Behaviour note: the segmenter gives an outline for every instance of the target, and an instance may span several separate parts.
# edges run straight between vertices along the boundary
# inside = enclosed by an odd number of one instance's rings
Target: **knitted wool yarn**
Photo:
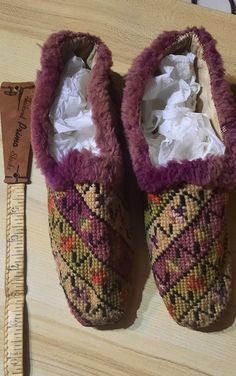
[[[79,321],[85,325],[96,325],[116,321],[123,316],[128,296],[128,291],[130,276],[130,261],[129,248],[130,236],[128,232],[127,214],[119,197],[115,192],[98,184],[90,184],[76,185],[69,190],[60,192],[49,190],[49,198],[48,203],[50,235],[53,253],[57,264],[61,284],[72,312]]]
[[[140,188],[147,193],[147,202],[145,210],[145,221],[146,235],[154,277],[159,291],[170,314],[180,325],[196,328],[206,327],[218,320],[226,307],[229,300],[231,284],[231,263],[227,242],[225,214],[225,207],[228,195],[227,191],[236,185],[236,113],[235,104],[228,85],[224,79],[224,71],[221,59],[215,47],[215,43],[210,34],[203,29],[190,28],[180,32],[176,31],[163,33],[137,57],[127,75],[122,107],[122,117],[133,166]],[[164,56],[171,53],[179,53],[193,50],[196,55],[197,76],[202,87],[196,110],[202,112],[202,105],[209,115],[216,132],[226,146],[224,155],[210,155],[204,159],[177,161],[169,161],[166,166],[156,166],[150,161],[148,146],[140,126],[140,109],[145,88],[149,78],[157,74],[159,65]]]
[[[183,326],[200,327],[207,326],[219,318],[221,312],[226,306],[229,298],[231,278],[230,258],[227,246],[227,239],[225,223],[225,210],[226,194],[209,189],[205,189],[189,184],[177,189],[172,189],[164,192],[160,195],[149,194],[147,207],[145,211],[145,226],[152,267],[156,284],[169,312],[178,323]]]
[[[130,236],[127,212],[124,205],[123,162],[122,152],[116,134],[117,117],[114,112],[110,94],[110,68],[112,64],[111,53],[99,38],[85,34],[66,31],[51,35],[43,48],[41,60],[41,69],[38,73],[35,94],[32,109],[32,141],[34,153],[38,164],[46,178],[48,190],[48,202],[49,224],[51,244],[59,275],[60,283],[64,291],[70,308],[76,319],[84,325],[93,326],[111,324],[122,318],[126,311],[131,281],[132,252],[130,246]],[[87,150],[72,150],[58,163],[50,154],[49,149],[48,134],[51,126],[48,116],[63,69],[68,59],[74,55],[82,56],[84,61],[95,47],[96,55],[91,72],[91,79],[88,89],[88,96],[91,107],[92,115],[96,130],[95,141],[100,152],[98,156]]]

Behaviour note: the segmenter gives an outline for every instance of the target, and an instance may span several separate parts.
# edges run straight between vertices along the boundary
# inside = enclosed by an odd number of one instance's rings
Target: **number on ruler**
[[[12,234],[14,235],[10,235],[10,242],[17,242],[18,240],[18,235],[16,234]]]
[[[15,214],[19,212],[19,207],[15,206],[13,206],[10,210],[9,214],[10,213],[11,214]]]
[[[12,263],[8,269],[9,270],[18,270],[20,265],[17,263],[13,264]]]

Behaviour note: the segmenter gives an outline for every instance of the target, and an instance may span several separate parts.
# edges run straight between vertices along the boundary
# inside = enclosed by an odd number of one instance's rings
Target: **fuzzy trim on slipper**
[[[232,94],[228,84],[224,79],[224,70],[221,57],[215,47],[215,41],[212,37],[204,28],[199,28],[194,27],[181,31],[166,32],[161,35],[147,48],[137,57],[127,75],[123,99],[122,112],[122,118],[127,139],[134,170],[140,187],[145,191],[152,193],[158,193],[166,189],[185,183],[193,184],[204,187],[220,187],[225,190],[236,185],[236,110]],[[165,55],[167,50],[180,38],[187,34],[191,34],[195,36],[201,44],[203,51],[203,59],[206,61],[209,73],[213,101],[216,109],[224,144],[226,148],[224,156],[208,156],[205,160],[199,159],[191,161],[185,160],[180,163],[174,160],[169,162],[166,167],[155,167],[150,161],[147,143],[141,129],[138,125],[140,121],[140,109],[145,87],[149,78],[153,76],[160,62]]]
[[[76,33],[68,31],[63,31],[51,35],[43,47],[41,61],[41,70],[38,71],[36,84],[36,88],[32,108],[32,118],[31,122],[32,134],[32,143],[34,152],[38,165],[45,176],[47,183],[52,189],[63,190],[75,184],[89,182],[96,182],[104,184],[115,183],[120,181],[122,174],[122,160],[120,148],[116,138],[112,105],[109,92],[110,78],[110,70],[112,63],[111,53],[102,41],[97,37],[82,33]],[[88,97],[91,103],[93,120],[96,126],[96,142],[101,152],[99,156],[93,155],[90,151],[86,150],[80,152],[76,150],[70,151],[60,162],[56,162],[49,153],[48,133],[50,125],[48,115],[55,96],[56,89],[59,83],[60,77],[66,62],[62,52],[63,45],[71,40],[79,39],[77,38],[85,38],[91,43],[97,45],[96,62],[92,70],[92,77],[88,91]]]

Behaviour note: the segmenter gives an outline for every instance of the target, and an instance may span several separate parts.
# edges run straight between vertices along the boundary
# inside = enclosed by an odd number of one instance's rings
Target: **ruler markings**
[[[5,178],[4,181],[7,185],[7,205],[6,228],[6,258],[5,281],[5,297],[4,352],[4,376],[13,376],[11,375],[23,376],[23,320],[25,297],[24,274],[25,230],[25,186],[30,182],[29,178],[30,166],[30,119],[31,105],[34,88],[34,82],[23,82],[19,83],[11,82],[2,82],[0,90],[0,106]]]
[[[6,266],[5,279],[6,277],[5,286],[6,303],[5,306],[5,360],[4,364],[6,376],[13,375],[23,376],[23,314],[25,297],[24,299],[24,243],[25,213],[25,207],[24,203],[25,199],[25,186],[23,183],[14,185],[8,184],[7,189],[7,243]]]

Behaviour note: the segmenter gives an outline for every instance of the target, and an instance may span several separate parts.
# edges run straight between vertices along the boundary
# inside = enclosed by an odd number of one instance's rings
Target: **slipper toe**
[[[159,195],[148,195],[148,203],[145,214],[145,220],[147,239],[149,247],[153,272],[157,286],[167,308],[174,320],[181,325],[196,328],[206,327],[218,320],[225,309],[229,300],[231,280],[230,258],[227,246],[227,237],[225,223],[225,209],[227,194],[216,190],[204,189],[193,185],[187,184],[178,189],[171,189]]]
[[[49,199],[48,203],[50,235],[53,253],[56,261],[61,285],[64,291],[70,308],[75,317],[83,324],[89,326],[98,326],[116,322],[122,318],[125,313],[130,286],[131,252],[129,244],[129,234],[126,216],[126,212],[120,199],[115,192],[105,188],[99,184],[84,184],[74,186],[66,191],[60,192],[49,190]]]

